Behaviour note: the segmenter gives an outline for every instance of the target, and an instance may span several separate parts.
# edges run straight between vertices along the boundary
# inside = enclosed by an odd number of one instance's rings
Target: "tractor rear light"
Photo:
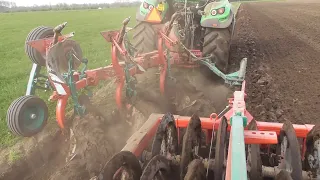
[[[154,7],[154,6],[150,4],[148,8],[149,8],[150,12]]]
[[[211,12],[212,17],[213,16],[217,15],[217,12],[214,8]]]
[[[218,9],[218,14],[223,14],[225,12],[225,8],[223,7]]]
[[[143,6],[146,10],[147,9],[149,8],[149,4],[145,2],[143,2]]]

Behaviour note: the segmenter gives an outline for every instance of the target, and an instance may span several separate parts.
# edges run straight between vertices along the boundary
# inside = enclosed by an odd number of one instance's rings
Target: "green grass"
[[[73,39],[80,43],[84,56],[88,58],[89,62],[89,68],[96,68],[102,66],[108,65],[110,61],[110,43],[106,42],[100,34],[101,31],[112,29],[118,29],[126,16],[131,16],[132,20],[129,25],[131,28],[136,23],[134,19],[137,6],[130,8],[120,8],[114,9],[92,10],[67,11],[43,12],[36,12],[16,13],[0,14],[0,20],[1,24],[0,33],[0,61],[1,65],[0,78],[0,148],[12,145],[17,141],[18,137],[13,136],[9,131],[6,124],[6,112],[12,101],[19,97],[24,95],[28,79],[32,64],[24,52],[24,45],[27,34],[34,28],[41,25],[51,26],[53,27],[63,22],[68,22],[67,26],[63,31],[64,33],[75,32],[75,36]],[[49,102],[51,120],[55,117],[54,112],[55,102]],[[41,96],[44,100],[49,98],[50,93],[41,93]]]
[[[8,157],[8,163],[11,164],[20,159],[21,157],[21,153],[17,151],[13,150],[10,150]]]

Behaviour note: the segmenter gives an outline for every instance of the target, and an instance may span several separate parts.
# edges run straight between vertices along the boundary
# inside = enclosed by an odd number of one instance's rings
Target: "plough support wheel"
[[[15,134],[21,136],[28,137],[32,136],[36,134],[42,130],[46,124],[48,117],[48,108],[46,104],[43,100],[36,96],[28,95],[30,96],[23,96],[19,98],[12,102],[12,103],[8,109],[7,114],[7,124],[9,129]]]
[[[121,151],[112,157],[107,163],[103,170],[102,177],[103,180],[112,180],[116,178],[114,177],[121,177],[117,179],[122,179],[125,175],[125,177],[130,179],[131,180],[140,180],[142,173],[141,167],[139,162],[135,155],[133,154],[129,151]]]
[[[44,26],[39,26],[31,31],[28,35],[25,42],[37,40],[45,38],[53,37],[54,35],[53,28]],[[32,47],[26,43],[25,46],[25,51],[28,56],[32,62],[41,66],[45,66],[46,65],[46,61],[45,54],[42,54]]]

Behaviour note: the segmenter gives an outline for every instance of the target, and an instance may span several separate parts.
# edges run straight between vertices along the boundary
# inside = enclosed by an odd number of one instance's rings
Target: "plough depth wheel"
[[[53,37],[54,35],[53,28],[44,26],[39,26],[31,31],[28,35],[25,42],[37,40],[45,38]],[[43,55],[26,43],[25,46],[25,51],[28,56],[33,63],[43,66],[46,66],[45,54],[43,54]]]
[[[32,136],[36,134],[42,130],[46,124],[48,117],[48,108],[46,104],[43,100],[36,96],[23,96],[12,102],[12,103],[8,109],[7,114],[7,124],[9,129],[15,134],[21,136],[28,137]]]

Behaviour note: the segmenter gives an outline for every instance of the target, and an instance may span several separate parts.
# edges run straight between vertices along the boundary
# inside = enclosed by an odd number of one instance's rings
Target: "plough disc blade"
[[[64,81],[63,74],[64,73],[68,72],[69,68],[69,64],[70,58],[73,58],[72,70],[76,70],[80,66],[82,58],[82,51],[79,44],[72,40],[68,39],[62,42],[59,42],[52,47],[50,49],[47,55],[47,62],[46,60],[47,71],[54,74],[59,77],[59,79]]]

